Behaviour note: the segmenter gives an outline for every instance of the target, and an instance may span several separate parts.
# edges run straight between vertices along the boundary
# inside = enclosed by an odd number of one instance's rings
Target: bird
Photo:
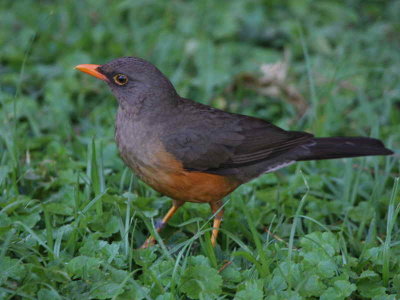
[[[211,231],[211,244],[215,247],[224,212],[223,199],[241,185],[263,174],[272,172],[300,161],[319,160],[379,155],[391,155],[394,151],[388,150],[380,140],[368,137],[316,137],[312,134],[300,131],[287,131],[263,119],[224,111],[180,96],[171,82],[158,68],[148,61],[138,57],[128,56],[114,59],[102,65],[90,64],[77,64],[76,69],[102,80],[107,84],[118,103],[115,125],[115,138],[120,156],[127,166],[144,182],[158,192],[172,198],[172,206],[161,221],[155,227],[159,233],[175,213],[185,202],[208,203],[213,214],[213,225]],[[157,243],[152,235],[143,242],[142,248],[148,247]]]

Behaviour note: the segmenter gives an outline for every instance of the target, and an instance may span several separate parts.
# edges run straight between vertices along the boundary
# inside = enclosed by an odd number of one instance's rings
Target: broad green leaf
[[[11,278],[15,280],[19,280],[22,279],[25,274],[24,273],[25,268],[18,259],[13,259],[6,256],[2,256],[4,257],[0,257],[0,283],[6,282],[5,281],[9,278]]]
[[[150,298],[149,295],[150,291],[148,287],[143,286],[136,282],[130,284],[123,289],[126,291],[119,295],[116,299],[121,300],[133,300],[131,299],[139,300],[146,299],[146,295],[148,300]]]
[[[199,299],[203,296],[216,296],[220,294],[221,290],[222,280],[221,276],[217,272],[217,271],[209,266],[200,264],[201,265],[194,265],[187,267],[185,271],[180,280],[180,288],[181,292],[185,293],[189,297],[195,299]]]
[[[370,278],[374,277],[378,277],[379,275],[372,270],[367,270],[365,271],[364,271],[360,274],[359,279]]]
[[[150,270],[152,273],[153,271],[153,276],[156,276],[161,283],[166,286],[171,282],[171,279],[175,264],[174,262],[170,260],[165,260],[167,261],[156,262],[151,265]],[[149,284],[153,283],[153,278],[147,272],[143,274],[143,275],[147,283]]]
[[[220,274],[222,277],[224,281],[225,281],[236,283],[241,281],[242,276],[237,266],[233,263],[232,264],[225,268]]]
[[[304,296],[309,297],[314,296],[316,297],[322,294],[322,292],[326,290],[326,285],[324,284],[323,283],[318,275],[310,275],[312,276],[308,277],[301,290],[300,291],[301,295]]]
[[[40,289],[37,295],[38,296],[38,300],[57,300],[62,299],[60,295],[54,290],[42,288],[43,289]]]
[[[262,282],[258,282],[254,280],[250,281],[246,281],[243,285],[242,283],[238,291],[235,295],[234,299],[239,300],[246,300],[251,299],[258,300],[262,300],[264,295],[262,287]]]
[[[386,289],[383,285],[383,282],[380,280],[374,280],[370,279],[368,280],[364,280],[360,283],[357,286],[360,293],[363,297],[370,298],[374,298],[380,296],[385,296],[386,294]]]
[[[0,213],[0,227],[7,227],[11,225],[12,224],[12,220],[8,217],[8,215],[4,213]]]
[[[164,293],[166,294],[158,295],[156,298],[156,300],[175,300],[176,298],[170,293]]]
[[[96,299],[109,299],[120,294],[124,291],[121,287],[120,284],[114,283],[99,283],[95,285],[94,286],[90,293],[91,296]]]
[[[155,253],[154,252],[154,248],[150,247],[151,248],[138,249],[134,250],[133,253],[133,257],[135,261],[135,263],[141,266],[149,266],[157,257]]]
[[[309,252],[318,250],[318,248],[322,248],[327,255],[332,256],[339,252],[339,245],[338,241],[336,237],[333,233],[329,232],[314,232],[307,235],[300,240],[300,244],[305,252]]]
[[[343,280],[338,280],[334,282],[334,286],[329,288],[321,295],[320,299],[323,300],[340,300],[345,299],[351,295],[356,289],[356,285],[350,283],[350,282]]]
[[[78,256],[74,258],[67,264],[66,268],[69,274],[74,277],[80,277],[84,278],[100,272],[99,267],[101,262],[99,259],[91,257],[85,256]]]
[[[116,243],[114,243],[110,244],[105,241],[101,240],[97,240],[93,238],[88,238],[85,242],[83,246],[79,249],[79,253],[82,255],[86,256],[95,257],[101,259],[110,263],[116,258],[119,253],[119,249],[120,245]]]
[[[271,290],[276,291],[282,291],[286,289],[287,288],[287,284],[286,280],[283,276],[278,273],[277,273],[273,275],[271,280],[268,282],[268,286]]]

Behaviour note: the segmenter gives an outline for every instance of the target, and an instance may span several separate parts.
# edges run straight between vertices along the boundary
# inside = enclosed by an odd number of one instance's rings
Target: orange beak
[[[105,81],[108,81],[107,77],[101,73],[97,70],[101,65],[89,64],[82,64],[78,65],[74,68],[80,71],[88,74]]]

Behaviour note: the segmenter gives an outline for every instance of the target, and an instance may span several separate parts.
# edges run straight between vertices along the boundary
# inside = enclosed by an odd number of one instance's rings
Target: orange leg
[[[159,222],[156,226],[156,231],[160,233],[167,223],[181,206],[183,205],[183,202],[180,202],[173,200],[173,204],[172,206],[164,217],[161,222]],[[146,248],[155,244],[156,241],[154,237],[153,236],[149,236],[140,248]]]
[[[219,231],[220,226],[222,221],[224,212],[223,209],[219,209],[222,207],[223,203],[220,199],[219,201],[210,203],[211,209],[213,214],[217,213],[214,218],[213,223],[213,227],[211,239],[211,243],[213,247],[215,247],[217,238]],[[217,212],[218,210],[218,214]]]

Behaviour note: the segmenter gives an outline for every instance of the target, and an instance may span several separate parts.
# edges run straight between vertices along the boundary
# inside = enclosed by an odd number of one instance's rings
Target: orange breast
[[[240,185],[238,181],[228,177],[212,174],[200,172],[191,172],[183,170],[182,163],[178,161],[169,153],[164,150],[158,152],[153,161],[150,165],[140,167],[135,170],[140,176],[142,180],[156,190],[165,195],[170,197],[175,200],[194,202],[213,202],[221,199],[230,193]]]
[[[239,186],[239,182],[235,182],[231,179],[221,176],[212,174],[197,172],[186,172],[184,171],[179,173],[166,175],[164,182],[157,182],[153,187],[154,189],[176,200],[195,202],[213,202],[221,199],[230,193]]]

